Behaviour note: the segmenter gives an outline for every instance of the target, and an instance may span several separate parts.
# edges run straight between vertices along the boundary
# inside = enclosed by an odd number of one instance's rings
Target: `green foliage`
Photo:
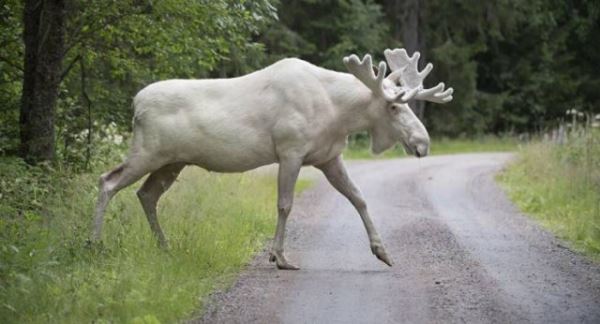
[[[24,47],[21,37],[22,31],[21,14],[23,6],[22,1],[16,0],[5,0],[0,6],[0,154],[11,153],[15,150],[18,145],[18,141],[19,135],[17,126],[19,118],[18,115],[18,108],[20,104],[21,85],[23,74],[23,62],[22,56],[24,52]]]
[[[72,151],[74,138],[88,128],[92,133],[101,132],[106,125],[115,123],[120,130],[129,129],[132,114],[131,97],[146,85],[159,80],[174,78],[225,77],[246,73],[260,66],[264,48],[262,44],[253,41],[269,22],[277,18],[276,10],[268,0],[240,1],[193,1],[189,0],[139,1],[134,0],[86,1],[68,1],[66,42],[68,51],[65,55],[63,64],[65,72],[56,113],[57,147],[64,146],[63,153]],[[18,144],[18,115],[20,100],[23,55],[22,32],[22,3],[11,0],[0,6],[0,47],[4,49],[0,55],[0,113],[0,152],[14,153]],[[74,155],[62,156],[63,161],[75,163],[89,162],[89,158],[82,160],[82,155],[80,151]],[[92,141],[86,146],[93,146],[99,144]]]
[[[262,52],[262,45],[250,41],[269,21],[276,18],[275,8],[267,1],[193,1],[173,0],[169,1],[110,1],[74,2],[70,17],[69,37],[72,47],[64,61],[69,64],[76,62],[65,80],[59,110],[57,127],[64,136],[65,146],[69,146],[72,138],[90,126],[89,118],[98,123],[98,127],[91,127],[92,132],[101,131],[105,125],[115,122],[120,129],[128,129],[132,114],[131,97],[146,85],[159,80],[175,78],[195,78],[234,75],[247,72],[257,66],[257,56]],[[89,110],[84,95],[84,90],[91,101]],[[86,89],[83,88],[82,75],[86,78]]]
[[[390,43],[391,37],[388,26],[383,19],[382,7],[370,0],[332,0],[324,1],[304,0],[294,1],[284,0],[280,2],[279,11],[280,20],[273,23],[271,28],[263,35],[262,40],[267,46],[269,62],[288,56],[299,56],[323,67],[341,70],[346,70],[342,63],[342,58],[351,53],[372,53],[381,58],[386,45]]]
[[[505,170],[498,178],[514,202],[525,212],[533,216],[559,236],[573,243],[573,246],[587,252],[596,257],[600,256],[600,132],[588,130],[582,133],[572,135],[567,144],[561,145],[544,142],[530,145],[520,152],[518,159]]]
[[[275,212],[275,181],[270,177],[254,175],[217,175],[195,168],[187,168],[172,189],[161,201],[159,208],[160,220],[170,240],[171,249],[165,252],[157,248],[142,210],[132,188],[123,191],[113,201],[107,213],[103,245],[86,244],[95,197],[98,170],[90,174],[73,175],[70,171],[28,166],[16,159],[3,159],[0,163],[0,215],[0,296],[0,318],[7,323],[48,323],[135,322],[170,323],[187,318],[201,307],[203,300],[215,286],[228,283],[235,274],[263,244],[274,228]]]
[[[453,102],[428,114],[427,119],[434,133],[451,135],[511,131],[535,131],[554,126],[557,120],[567,109],[576,108],[588,111],[598,111],[597,95],[583,90],[599,81],[596,65],[590,64],[591,57],[598,58],[598,42],[591,41],[599,26],[598,19],[600,8],[597,2],[587,1],[570,2],[537,0],[533,1],[510,0],[497,2],[477,2],[439,1],[429,2],[427,13],[428,26],[427,41],[432,53],[434,62],[438,62],[436,76],[454,86],[457,91]],[[589,45],[597,49],[592,53],[587,50]]]

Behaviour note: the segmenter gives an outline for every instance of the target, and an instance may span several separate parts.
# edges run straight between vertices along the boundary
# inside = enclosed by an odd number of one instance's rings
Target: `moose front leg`
[[[370,246],[373,254],[380,260],[390,266],[392,266],[392,261],[388,256],[377,232],[373,224],[368,212],[365,200],[364,200],[360,191],[352,181],[348,175],[341,156],[337,157],[324,164],[316,166],[322,171],[332,186],[348,199],[351,202],[358,212],[366,229],[370,242]]]
[[[276,264],[279,269],[291,270],[297,270],[300,268],[290,263],[286,260],[283,252],[283,248],[285,233],[286,222],[292,207],[293,201],[295,184],[302,164],[301,159],[283,159],[279,162],[278,181],[278,200],[277,204],[278,212],[278,221],[270,259],[271,262],[276,262]]]

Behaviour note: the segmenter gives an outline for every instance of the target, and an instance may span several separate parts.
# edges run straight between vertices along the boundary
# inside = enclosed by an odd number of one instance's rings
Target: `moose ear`
[[[392,116],[397,116],[400,114],[401,108],[399,104],[393,103],[387,106],[388,113]]]

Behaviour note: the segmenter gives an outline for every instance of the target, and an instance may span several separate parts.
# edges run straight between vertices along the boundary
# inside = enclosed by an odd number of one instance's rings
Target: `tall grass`
[[[227,283],[273,233],[275,218],[275,182],[271,177],[248,174],[228,175],[209,173],[197,168],[187,167],[173,187],[162,199],[159,206],[159,219],[172,247],[167,251],[158,249],[134,192],[134,186],[119,193],[111,203],[106,214],[103,245],[86,245],[96,193],[97,172],[69,178],[60,178],[61,171],[41,171],[29,168],[14,160],[3,159],[0,163],[1,186],[0,205],[0,321],[6,323],[97,323],[120,322],[145,323],[170,323],[187,317],[200,308],[205,297],[215,286]]]
[[[582,129],[572,134],[566,144],[560,145],[549,142],[540,142],[527,146],[520,152],[516,161],[510,165],[498,178],[514,202],[524,211],[537,219],[559,236],[571,242],[575,248],[585,251],[596,257],[600,257],[600,133],[596,131]]]

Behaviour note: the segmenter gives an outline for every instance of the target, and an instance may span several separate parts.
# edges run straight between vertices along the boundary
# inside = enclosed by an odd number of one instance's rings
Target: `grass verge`
[[[521,210],[538,220],[541,224],[551,230],[558,236],[570,242],[575,249],[585,252],[596,259],[600,259],[600,142],[597,135],[589,132],[571,139],[568,144],[558,145],[547,143],[538,143],[528,145],[520,152],[516,161],[509,165],[505,171],[498,176],[499,182],[505,189],[510,197]]]
[[[519,146],[519,142],[516,138],[510,137],[483,136],[475,138],[460,138],[456,139],[442,138],[432,138],[431,142],[430,155],[436,155],[484,152],[500,152],[515,151]],[[348,147],[344,152],[344,157],[350,159],[383,159],[403,157],[406,155],[402,147],[399,145],[379,155],[373,155],[369,149],[369,142],[364,138],[362,141],[349,143]]]
[[[28,167],[14,159],[0,160],[0,289],[0,317],[4,323],[97,323],[120,322],[143,323],[171,323],[188,317],[200,308],[204,299],[216,286],[227,284],[273,233],[275,220],[275,182],[272,177],[250,174],[215,174],[191,167],[186,168],[173,187],[162,199],[159,208],[159,218],[171,245],[169,252],[157,248],[142,210],[132,187],[122,191],[113,199],[105,217],[104,242],[102,246],[86,246],[96,192],[97,174],[84,174],[64,180],[59,171],[43,171]],[[307,181],[300,181],[298,188],[307,188]]]

